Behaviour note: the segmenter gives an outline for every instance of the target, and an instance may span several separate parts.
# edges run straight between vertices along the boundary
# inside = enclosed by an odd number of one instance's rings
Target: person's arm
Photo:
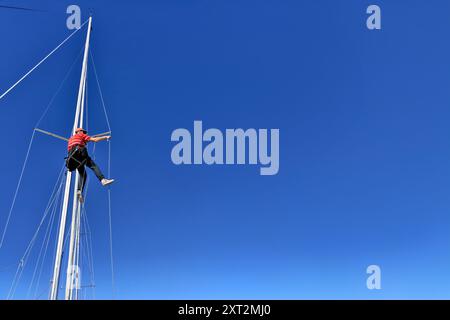
[[[92,142],[97,142],[110,139],[112,137],[108,135],[107,136],[93,137],[92,137],[88,140]]]

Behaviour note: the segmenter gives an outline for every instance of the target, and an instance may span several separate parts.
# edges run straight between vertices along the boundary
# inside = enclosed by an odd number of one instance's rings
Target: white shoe
[[[107,179],[105,178],[101,180],[101,184],[104,186],[106,186],[112,184],[114,181],[114,179]]]
[[[79,200],[80,203],[84,203],[84,199],[82,195],[82,193],[79,189],[77,192],[77,196]]]

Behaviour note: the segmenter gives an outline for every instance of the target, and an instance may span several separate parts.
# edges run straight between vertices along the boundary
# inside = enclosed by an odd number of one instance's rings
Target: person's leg
[[[78,190],[82,192],[84,191],[85,183],[86,185],[87,175],[84,164],[82,165],[80,165],[77,169],[80,176],[78,183]]]
[[[101,181],[105,178],[100,169],[96,164],[90,157],[87,153],[87,150],[86,152],[86,166],[90,168],[95,174],[97,178]]]
[[[87,174],[85,169],[86,157],[84,153],[79,149],[77,147],[71,155],[71,159],[73,163],[73,164],[77,170],[80,176],[78,183],[78,191],[83,192],[85,184],[87,178]]]

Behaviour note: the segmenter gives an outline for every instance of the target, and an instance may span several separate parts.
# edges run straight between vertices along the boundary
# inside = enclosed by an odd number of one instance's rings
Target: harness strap
[[[81,162],[74,158],[73,156],[76,152],[81,150],[78,145],[74,147],[69,151],[69,153],[68,157],[65,157],[67,165],[70,160],[73,160],[76,161],[79,165],[73,170],[77,169],[83,165],[84,165],[87,160],[88,159],[85,159],[82,161]]]

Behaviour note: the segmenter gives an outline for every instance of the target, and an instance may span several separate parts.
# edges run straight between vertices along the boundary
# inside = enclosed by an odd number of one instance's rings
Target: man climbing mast
[[[87,135],[87,131],[82,128],[77,128],[74,135],[68,140],[68,155],[66,165],[71,172],[77,169],[80,175],[80,178],[78,182],[78,188],[77,195],[79,198],[80,202],[83,202],[83,198],[82,194],[84,189],[87,177],[85,166],[89,167],[95,174],[103,186],[107,186],[114,182],[114,179],[106,179],[99,168],[89,155],[86,146],[88,142],[97,142],[110,139],[112,137],[108,135],[96,137],[91,137]]]

